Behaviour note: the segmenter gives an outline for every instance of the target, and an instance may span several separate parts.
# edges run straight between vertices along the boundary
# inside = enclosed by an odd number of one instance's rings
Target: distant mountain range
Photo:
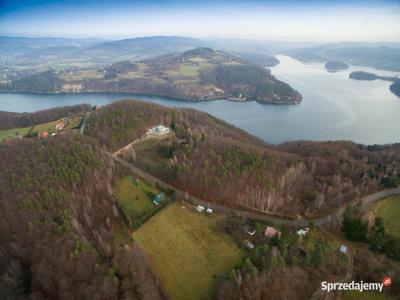
[[[282,42],[265,40],[229,39],[200,39],[176,36],[158,36],[142,37],[118,40],[90,39],[48,38],[2,37],[0,39],[0,68],[16,65],[28,66],[42,64],[78,63],[103,64],[126,60],[132,60],[136,61],[155,57],[166,54],[183,52],[198,47],[208,47],[229,52],[239,56],[243,56],[260,65],[267,66],[273,66],[280,62],[272,56],[279,54],[285,54],[303,61],[313,61],[326,62],[330,60],[338,60],[349,64],[369,66],[387,70],[400,71],[400,43],[363,43],[353,42],[325,44],[309,42]]]

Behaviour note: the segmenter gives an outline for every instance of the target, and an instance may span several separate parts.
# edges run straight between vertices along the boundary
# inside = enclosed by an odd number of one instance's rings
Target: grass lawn
[[[28,133],[31,127],[30,125],[29,127],[19,128],[3,130],[0,130],[0,143],[2,143],[5,138],[15,136],[17,131],[20,135],[24,136]]]
[[[134,180],[131,176],[127,176],[120,181],[117,185],[115,189],[115,193],[118,200],[120,204],[122,209],[127,217],[130,218],[133,223],[139,221],[147,215],[151,215],[157,210],[157,206],[153,203],[151,198],[146,194],[146,190],[156,194],[157,192],[153,190],[145,184],[141,182],[136,185]]]
[[[54,132],[56,131],[55,126],[59,121],[60,120],[55,120],[57,121],[54,121],[37,125],[35,125],[32,131],[32,133],[39,133],[44,131],[48,131],[49,133]]]
[[[375,216],[383,218],[386,232],[391,235],[400,238],[400,197],[392,197],[383,200],[379,202],[374,206],[373,211]]]
[[[357,291],[346,291],[343,296],[343,300],[393,300],[395,299],[383,293],[372,291],[365,291],[361,293]]]
[[[216,222],[220,216],[200,214],[191,210],[191,206],[185,205],[185,209],[175,202],[164,209],[152,218],[137,231],[133,234],[134,238],[151,259],[152,266],[158,275],[171,299],[211,299],[219,279],[228,271],[237,264],[244,253],[237,246],[230,237],[219,229]]]

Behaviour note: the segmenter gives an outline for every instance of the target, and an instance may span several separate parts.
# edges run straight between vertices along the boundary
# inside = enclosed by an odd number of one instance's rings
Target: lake
[[[327,72],[322,63],[314,63],[306,64],[285,56],[277,56],[281,63],[275,67],[271,68],[272,74],[279,79],[288,83],[303,95],[303,102],[299,105],[276,106],[270,105],[262,105],[255,102],[239,103],[222,100],[203,102],[187,102],[155,96],[132,95],[122,94],[74,94],[52,95],[16,94],[0,94],[0,110],[20,112],[41,110],[46,108],[84,103],[103,105],[122,98],[133,98],[157,103],[168,106],[191,107],[207,112],[239,127],[259,137],[269,143],[276,143],[295,140],[349,140],[366,144],[379,144],[400,142],[400,99],[389,91],[390,82],[382,81],[360,81],[348,79],[349,73],[358,70],[375,73],[379,75],[398,75],[400,73],[377,70],[371,68],[351,66],[348,70],[332,73]]]

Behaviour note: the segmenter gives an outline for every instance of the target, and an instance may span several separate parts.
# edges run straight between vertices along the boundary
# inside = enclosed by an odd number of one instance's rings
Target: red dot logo
[[[387,287],[391,286],[392,282],[392,279],[389,277],[384,277],[383,280],[383,284],[386,288]]]

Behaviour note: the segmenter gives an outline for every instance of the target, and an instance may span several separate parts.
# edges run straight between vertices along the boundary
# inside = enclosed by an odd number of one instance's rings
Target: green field
[[[24,136],[30,131],[31,127],[31,126],[28,127],[11,129],[7,130],[0,130],[0,143],[2,143],[5,138],[14,136],[18,134]]]
[[[17,132],[20,135],[25,136],[31,131],[32,134],[38,134],[39,132],[48,131],[49,133],[56,132],[55,125],[61,120],[55,120],[57,121],[53,121],[33,126],[32,132],[31,130],[32,126],[25,127],[5,130],[0,130],[0,143],[2,143],[5,138],[15,136]],[[81,115],[77,116],[71,117],[69,121],[69,124],[64,128],[67,129],[71,129],[77,127],[80,123],[83,116]]]
[[[158,191],[152,188],[143,182],[136,182],[131,176],[127,176],[120,181],[115,188],[115,193],[119,203],[126,217],[130,219],[134,227],[138,227],[143,219],[149,217],[155,213],[159,209],[152,201],[151,197],[148,195],[154,194],[158,194]]]
[[[386,232],[391,235],[396,237],[400,237],[400,197],[392,197],[381,201],[377,203],[374,207],[373,211],[375,216],[383,218]]]
[[[220,278],[228,271],[237,264],[244,254],[229,237],[217,227],[218,216],[200,214],[191,210],[190,206],[183,206],[176,203],[170,205],[157,214],[133,234],[140,247],[150,256],[153,269],[160,279],[167,293],[171,299],[211,299]]]
[[[393,300],[395,299],[385,294],[378,292],[369,291],[365,291],[361,293],[357,291],[346,291],[343,296],[343,300]]]

